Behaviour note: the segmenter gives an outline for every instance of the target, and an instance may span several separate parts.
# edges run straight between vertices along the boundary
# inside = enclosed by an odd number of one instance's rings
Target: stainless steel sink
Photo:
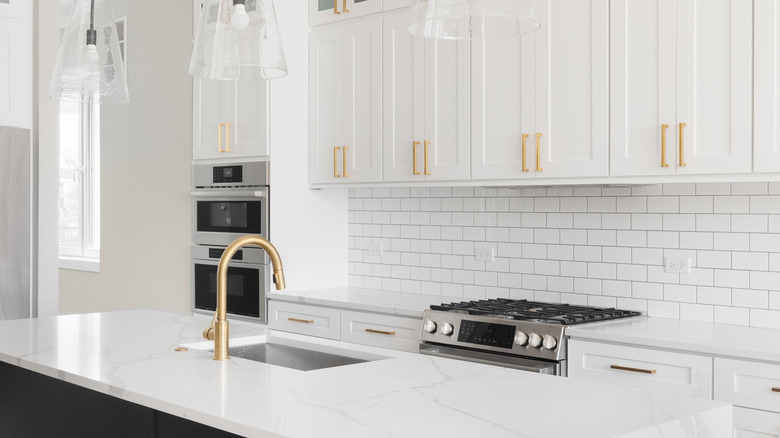
[[[230,356],[304,371],[308,371],[367,362],[368,360],[334,354],[271,343],[262,343],[249,345],[230,347],[229,352]]]

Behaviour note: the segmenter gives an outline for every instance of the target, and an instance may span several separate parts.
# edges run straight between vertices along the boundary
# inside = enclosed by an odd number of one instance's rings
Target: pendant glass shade
[[[259,80],[279,78],[287,75],[287,67],[278,26],[272,0],[246,0],[240,10],[234,6],[234,0],[206,0],[200,12],[200,21],[189,69],[190,74],[196,77],[225,80]]]
[[[413,34],[426,37],[446,39],[483,39],[500,38],[514,36],[534,31],[538,29],[540,25],[533,12],[533,0],[413,0],[410,21],[407,29]]]
[[[128,103],[129,98],[124,67],[112,9],[109,0],[75,0],[68,23],[62,38],[57,61],[49,90],[49,97],[59,100],[94,104],[113,103]]]

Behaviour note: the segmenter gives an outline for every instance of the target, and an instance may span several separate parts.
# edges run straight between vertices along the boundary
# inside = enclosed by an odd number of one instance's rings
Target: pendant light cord
[[[87,29],[86,36],[86,45],[96,45],[97,41],[97,33],[94,27],[95,0],[91,0],[90,5],[90,27],[88,31]]]

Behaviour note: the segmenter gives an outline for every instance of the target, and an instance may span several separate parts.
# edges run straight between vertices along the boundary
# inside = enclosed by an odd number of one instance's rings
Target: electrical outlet
[[[493,262],[495,257],[495,248],[489,247],[483,247],[481,248],[475,248],[475,256],[477,261],[489,262]]]
[[[671,273],[676,273],[691,274],[691,259],[686,257],[665,257],[665,271]]]
[[[368,246],[368,255],[373,256],[379,256],[379,257],[383,256],[383,244],[379,243],[370,243]]]

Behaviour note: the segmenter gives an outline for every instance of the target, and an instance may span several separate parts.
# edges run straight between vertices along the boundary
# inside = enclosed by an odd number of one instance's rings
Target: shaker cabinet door
[[[742,0],[679,0],[677,8],[677,134],[680,138],[677,174],[750,173],[752,169],[752,18],[750,4]]]
[[[543,134],[539,140],[540,168],[536,173],[537,178],[558,177],[589,177],[609,175],[609,0],[582,0],[574,2],[563,0],[548,0],[535,8],[543,28],[529,36],[536,39],[535,49],[536,99],[536,133]]]
[[[754,172],[780,172],[780,133],[776,128],[780,123],[780,26],[780,4],[774,0],[754,0],[754,51],[755,55],[754,66],[754,109],[753,113],[754,121]]]
[[[611,50],[611,136],[610,140],[611,160],[611,175],[620,176],[647,175],[675,175],[677,161],[676,110],[676,59],[675,4],[674,0],[648,0],[644,1],[612,0],[610,26]]]

